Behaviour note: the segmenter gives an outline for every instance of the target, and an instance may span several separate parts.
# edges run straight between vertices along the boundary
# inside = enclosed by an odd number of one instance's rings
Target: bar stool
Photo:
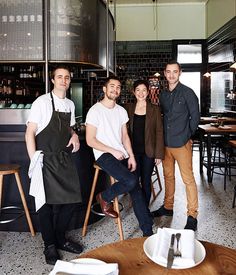
[[[85,217],[84,223],[82,231],[82,235],[83,237],[86,235],[87,227],[92,206],[92,203],[94,195],[97,182],[100,169],[101,170],[102,170],[96,163],[92,166],[95,168],[95,172],[94,176],[91,190],[88,204]],[[115,219],[118,225],[120,240],[124,240],[124,238],[122,224],[120,216],[120,213],[118,200],[117,196],[114,200],[113,205],[114,203],[114,210],[118,213],[118,217],[119,218]],[[110,177],[110,181],[111,185],[115,183],[115,179],[111,176]]]
[[[224,190],[226,190],[227,177],[228,175],[229,180],[231,180],[231,176],[235,176],[235,173],[232,174],[232,172],[233,168],[235,172],[236,167],[236,163],[234,159],[235,155],[234,151],[233,153],[233,149],[230,145],[229,141],[219,142],[217,148],[216,146],[213,152],[212,169],[212,179],[214,173],[219,175],[223,175],[224,177]]]
[[[235,206],[236,196],[236,184],[234,187],[234,193],[233,197],[232,208],[236,207]]]
[[[1,207],[2,200],[3,180],[3,176],[14,174],[19,191],[24,210],[28,224],[30,231],[32,236],[35,236],[35,233],[30,216],[26,201],[24,193],[22,186],[19,172],[20,168],[20,166],[16,164],[0,164],[0,211],[10,209],[19,208],[15,206],[13,206]],[[14,218],[13,220],[3,221],[1,222],[4,223],[10,222],[14,220],[15,220]]]
[[[159,173],[157,165],[155,163],[154,168],[152,175],[152,176],[156,176],[156,177],[153,181],[152,179],[151,185],[151,189],[153,197],[152,201],[150,202],[153,203],[162,190],[162,186]],[[160,190],[156,193],[155,191],[154,184],[157,180],[158,181],[159,189]]]
[[[226,175],[228,174],[227,161],[227,152],[223,141],[221,140],[215,143],[213,148],[211,149],[213,150],[212,155],[212,159],[211,176],[213,180],[213,174],[223,175],[224,177],[224,190],[226,190]]]

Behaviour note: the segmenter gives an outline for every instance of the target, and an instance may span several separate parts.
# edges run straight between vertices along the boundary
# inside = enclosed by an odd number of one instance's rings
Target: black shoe
[[[194,231],[198,230],[197,229],[197,219],[192,217],[193,216],[188,216],[186,225],[185,225],[184,229],[190,229]]]
[[[153,235],[153,231],[151,230],[147,230],[149,231],[143,231],[143,237],[148,237]]]
[[[82,246],[80,244],[67,240],[62,244],[58,244],[58,249],[59,249],[69,252],[77,254],[80,254],[83,250]]]
[[[60,257],[58,253],[54,244],[51,245],[45,248],[44,252],[46,263],[51,265],[55,265],[56,261],[61,259],[60,258]]]
[[[158,210],[152,212],[150,213],[154,216],[153,217],[170,216],[173,216],[173,210],[166,209],[163,204]]]

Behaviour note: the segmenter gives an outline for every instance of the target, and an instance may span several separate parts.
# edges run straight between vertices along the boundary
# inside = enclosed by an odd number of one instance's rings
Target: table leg
[[[209,134],[207,134],[207,174],[208,182],[212,183],[210,182],[212,182],[211,167],[211,135]]]
[[[201,175],[203,172],[203,140],[204,134],[201,130],[200,134],[200,138],[199,151],[199,169]]]

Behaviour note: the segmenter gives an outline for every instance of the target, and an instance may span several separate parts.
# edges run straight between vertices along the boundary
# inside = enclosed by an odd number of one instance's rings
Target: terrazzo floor
[[[212,242],[232,248],[236,249],[236,208],[232,209],[233,188],[236,183],[236,177],[233,177],[231,181],[227,183],[227,190],[223,191],[223,177],[218,175],[214,175],[213,184],[208,184],[206,177],[206,169],[201,177],[199,171],[198,152],[194,152],[193,164],[194,164],[195,177],[198,185],[199,195],[199,205],[198,228],[196,235],[196,239]],[[43,245],[40,234],[38,232],[35,237],[31,237],[30,233],[26,232],[4,232],[0,231],[0,275],[38,275],[49,274],[53,267],[45,263],[43,252]],[[108,218],[104,218],[88,227],[88,231],[86,236],[82,239],[81,232],[81,228],[68,232],[68,236],[74,240],[80,242],[84,247],[84,252],[114,241],[120,241],[116,224]],[[174,210],[174,217],[169,217],[155,218],[154,233],[160,227],[169,227],[178,229],[182,229],[185,225],[186,221],[186,207],[185,188],[182,183],[177,167],[176,178],[176,190]],[[137,225],[137,222],[132,210],[129,206],[129,200],[127,195],[121,198],[125,207],[122,213],[123,226],[125,239],[137,237],[141,237],[142,234]],[[164,191],[163,189],[151,206],[151,210],[155,210],[162,204],[163,200]],[[76,255],[66,252],[60,252],[64,260],[71,261]],[[163,185],[162,171],[162,167],[159,166],[160,177]]]

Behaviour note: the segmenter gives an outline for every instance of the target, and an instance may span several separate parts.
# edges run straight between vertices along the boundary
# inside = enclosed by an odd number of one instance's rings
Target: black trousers
[[[68,227],[69,223],[71,219],[76,206],[75,204],[63,204],[59,205],[45,204],[38,210],[40,225],[41,232],[45,247],[46,247],[53,244],[57,246],[57,245],[61,243],[62,245],[65,241],[65,233]]]

